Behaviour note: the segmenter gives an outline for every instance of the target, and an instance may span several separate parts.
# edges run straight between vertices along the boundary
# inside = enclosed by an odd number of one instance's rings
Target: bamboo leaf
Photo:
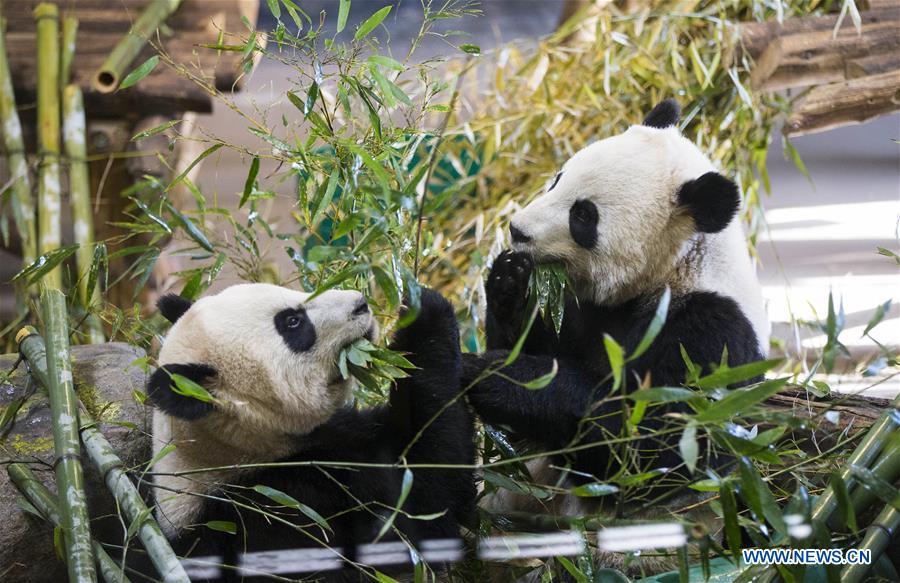
[[[159,55],[154,55],[127,75],[122,81],[118,89],[120,90],[128,88],[136,84],[150,73],[157,65],[159,61]]]
[[[237,528],[235,523],[231,521],[225,521],[216,520],[212,521],[209,521],[204,524],[209,529],[234,535],[237,533]]]
[[[40,255],[29,265],[23,269],[11,279],[14,281],[24,280],[32,284],[51,271],[73,254],[78,249],[79,245],[67,245]]]
[[[644,389],[629,393],[628,398],[639,402],[662,403],[684,401],[699,397],[698,393],[689,389],[678,387],[655,387],[657,388]]]
[[[148,470],[154,467],[156,463],[157,463],[176,449],[176,444],[169,443],[161,448],[159,452],[150,460],[146,466]]]
[[[723,421],[746,410],[770,397],[780,391],[790,378],[785,377],[764,382],[754,387],[735,389],[723,399],[698,414],[695,418],[698,423],[710,423]]]
[[[214,252],[214,249],[212,245],[200,229],[185,215],[180,212],[172,205],[167,200],[165,205],[181,224],[188,235],[204,249],[210,252]]]
[[[722,388],[763,375],[770,370],[783,363],[784,359],[771,359],[746,364],[735,367],[720,367],[712,373],[699,379],[692,384],[701,389],[707,390],[715,388]]]
[[[176,119],[174,120],[170,120],[154,127],[135,134],[130,141],[137,141],[163,132],[183,122],[185,119]]]
[[[734,561],[737,563],[739,559],[742,546],[740,528],[738,521],[738,516],[737,506],[733,490],[729,481],[723,481],[720,485],[719,490],[720,498],[725,526],[725,538]]]
[[[841,472],[836,469],[831,474],[829,483],[834,491],[837,502],[839,512],[843,520],[844,524],[855,533],[858,529],[855,511],[851,502],[847,486],[841,476]]]
[[[628,361],[634,360],[642,355],[650,347],[662,328],[666,319],[671,297],[671,290],[667,285],[660,299],[653,317],[644,335],[633,353],[628,357]]]
[[[539,390],[544,388],[552,382],[558,371],[558,363],[556,359],[553,359],[551,371],[539,377],[520,385],[529,390]]]
[[[599,497],[617,493],[619,490],[618,486],[612,484],[600,483],[588,483],[571,489],[570,493],[579,497]]]
[[[692,424],[688,424],[685,428],[679,441],[679,450],[683,460],[691,473],[695,471],[697,462],[699,455],[699,446],[696,437],[696,425]]]
[[[205,150],[195,159],[167,186],[166,191],[168,191],[185,179],[192,169],[204,159],[212,154],[222,147],[224,143],[217,143]]]
[[[172,389],[177,394],[187,397],[196,399],[205,402],[214,402],[215,400],[211,394],[201,385],[190,379],[182,375],[175,373],[171,373],[170,375],[173,382]]]
[[[340,0],[339,7],[336,32],[341,33],[344,29],[346,25],[349,13],[350,8],[351,0]]]
[[[243,193],[239,203],[239,208],[242,208],[249,199],[251,194],[255,187],[256,179],[259,171],[260,161],[258,156],[255,156],[252,161],[245,183]]]
[[[376,12],[360,25],[353,38],[358,41],[366,37],[370,33],[385,19],[392,9],[392,6],[386,6]]]
[[[621,385],[624,363],[624,352],[622,347],[608,334],[604,334],[603,339],[604,346],[609,362],[610,367],[614,378],[613,391],[617,390]]]
[[[882,321],[884,317],[890,310],[893,301],[890,299],[877,307],[873,315],[868,322],[862,336],[864,337]]]
[[[268,7],[273,16],[277,19],[279,19],[281,15],[281,8],[278,0],[267,0]]]
[[[296,499],[280,490],[275,489],[264,485],[254,485],[253,490],[284,506],[298,510],[313,521],[324,530],[331,531],[331,528],[325,519],[320,514],[310,507],[296,500]]]

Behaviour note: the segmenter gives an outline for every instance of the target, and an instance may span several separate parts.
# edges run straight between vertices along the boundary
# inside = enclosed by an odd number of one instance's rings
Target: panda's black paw
[[[522,320],[527,305],[529,280],[534,267],[533,261],[529,255],[522,253],[505,250],[495,259],[486,283],[487,302],[489,314],[512,325]]]
[[[392,349],[409,353],[408,359],[419,368],[449,367],[456,371],[459,365],[459,331],[453,306],[439,292],[422,287],[421,294],[420,308],[414,321],[396,332],[392,345]],[[409,311],[405,307],[401,312],[401,320]]]

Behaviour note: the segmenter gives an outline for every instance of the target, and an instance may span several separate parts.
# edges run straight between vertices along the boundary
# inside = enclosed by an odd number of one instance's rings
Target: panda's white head
[[[550,182],[545,193],[512,217],[510,231],[514,250],[530,253],[537,263],[556,261],[564,263],[578,295],[600,303],[617,303],[654,288],[676,283],[679,260],[689,252],[694,240],[705,235],[720,233],[732,223],[741,200],[735,184],[716,172],[708,158],[676,129],[680,111],[676,102],[668,100],[656,106],[641,125],[632,126],[622,134],[595,142],[576,153]]]
[[[328,291],[312,299],[308,294],[269,284],[240,284],[192,303],[174,295],[164,296],[158,304],[163,315],[174,323],[164,342],[159,355],[159,368],[150,379],[148,395],[163,414],[182,420],[198,422],[210,428],[225,427],[232,433],[237,427],[248,428],[254,433],[302,434],[308,432],[329,418],[349,398],[351,386],[341,376],[335,364],[340,349],[362,337],[373,338],[377,333],[377,324],[363,296],[355,291]],[[178,374],[204,386],[215,399],[213,403],[180,394],[172,374]]]

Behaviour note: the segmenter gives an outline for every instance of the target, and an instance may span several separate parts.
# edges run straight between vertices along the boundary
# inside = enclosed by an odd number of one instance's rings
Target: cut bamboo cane
[[[78,282],[79,298],[86,311],[100,300],[98,289],[88,290],[88,275],[92,261],[94,228],[90,197],[90,179],[87,161],[86,136],[86,123],[82,93],[78,85],[67,85],[63,93],[63,139],[66,153],[69,163],[70,200],[75,244],[79,245],[76,255],[77,268],[79,273]],[[103,331],[98,318],[92,314],[86,319],[90,343],[100,343],[104,341]]]
[[[58,11],[56,4],[42,3],[35,8],[34,13],[37,29],[38,55],[38,71],[37,89],[38,97],[39,177],[38,194],[39,226],[38,253],[43,254],[59,248],[61,241],[61,207],[59,161],[60,114],[59,109],[59,64]],[[48,287],[60,289],[62,283],[61,270],[58,266],[44,276],[44,281]]]
[[[182,0],[153,0],[139,17],[131,29],[117,45],[95,75],[93,82],[94,87],[101,93],[109,93],[117,89],[126,69],[130,66],[159,26],[177,9]]]
[[[22,258],[25,265],[31,264],[36,258],[37,239],[36,235],[34,206],[32,202],[31,186],[25,154],[22,129],[16,106],[8,59],[6,52],[6,21],[0,17],[0,123],[3,129],[2,133],[10,171],[14,218],[22,243]]]
[[[876,518],[866,531],[865,535],[858,548],[870,550],[872,555],[873,563],[885,550],[900,526],[900,512],[893,505],[888,504]],[[843,568],[840,579],[842,583],[857,583],[865,578],[871,568],[872,564],[851,564]]]
[[[68,318],[64,295],[57,289],[47,289],[42,295],[41,302],[47,340],[46,356],[48,391],[52,420],[56,475],[63,529],[65,534],[67,553],[67,565],[70,582],[88,582],[97,581],[92,552],[90,530],[90,523],[84,490],[84,481],[80,453],[77,399],[74,390],[68,344]]]
[[[87,411],[82,407],[79,412],[81,429],[81,436],[86,452],[102,476],[128,521],[142,520],[141,525],[137,533],[155,567],[167,583],[182,582],[189,582],[189,578],[137,489],[124,471],[124,465]],[[48,378],[45,344],[34,328],[26,327],[16,336],[21,355],[28,362],[31,372],[41,385],[47,386]]]
[[[72,16],[65,16],[62,20],[62,29],[60,53],[60,74],[59,78],[61,91],[70,83],[71,77],[71,64],[74,58],[76,47],[76,42],[78,27],[78,19]]]
[[[22,494],[46,520],[55,526],[62,526],[61,517],[56,497],[39,481],[30,468],[21,463],[13,463],[6,468],[11,480]],[[108,583],[131,583],[113,558],[106,551],[98,541],[92,540],[92,546],[99,570],[104,580]]]
[[[881,452],[896,426],[892,414],[900,405],[900,394],[893,401],[890,409],[886,410],[868,432],[846,462],[840,474],[842,479],[850,489],[855,482],[851,470],[851,466],[856,466],[868,468]],[[817,500],[811,512],[811,521],[827,521],[837,506],[837,498],[834,488],[829,486]]]

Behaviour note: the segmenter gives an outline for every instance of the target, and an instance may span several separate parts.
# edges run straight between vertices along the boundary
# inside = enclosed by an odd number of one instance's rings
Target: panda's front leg
[[[529,283],[534,267],[533,261],[528,254],[506,250],[495,259],[485,285],[487,300],[487,309],[485,326],[488,350],[503,349],[512,349],[523,333],[530,316],[528,312],[529,296]],[[555,336],[547,328],[541,318],[537,317],[531,326],[523,348],[524,352],[534,354],[553,354],[555,345]]]

